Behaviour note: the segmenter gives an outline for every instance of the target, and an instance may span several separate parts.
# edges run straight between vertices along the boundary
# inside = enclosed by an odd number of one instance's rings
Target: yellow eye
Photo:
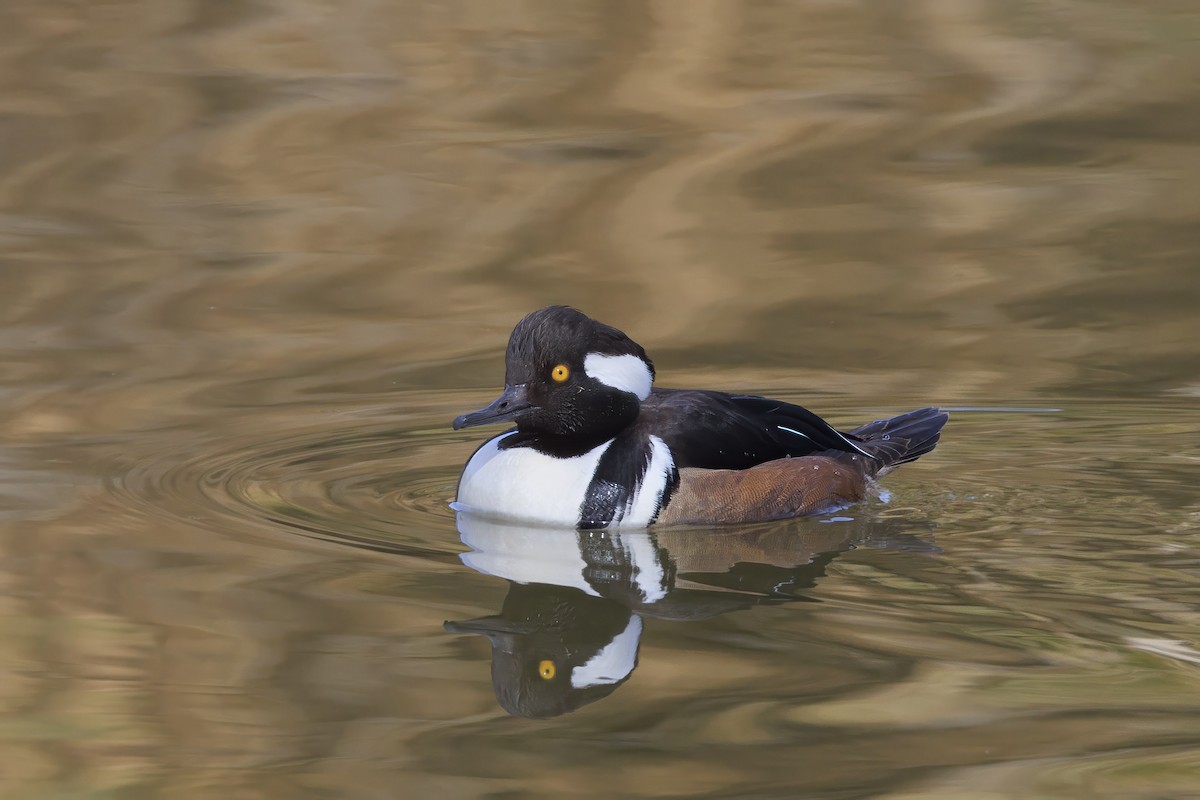
[[[551,370],[551,376],[554,381],[560,383],[566,381],[570,375],[570,370],[565,364],[558,364]]]
[[[540,662],[538,666],[538,671],[541,678],[548,681],[554,678],[556,673],[556,668],[554,662],[547,659]]]

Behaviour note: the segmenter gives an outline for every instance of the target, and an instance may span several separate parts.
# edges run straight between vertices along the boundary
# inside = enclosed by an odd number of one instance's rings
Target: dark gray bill
[[[453,422],[453,430],[481,425],[511,421],[517,419],[525,412],[535,407],[526,399],[526,388],[524,384],[514,386],[508,385],[500,397],[488,406],[482,409],[459,416]]]
[[[484,635],[489,637],[502,634],[517,635],[529,634],[537,631],[537,627],[527,622],[507,620],[498,615],[459,621],[445,621],[443,627],[448,632],[454,633]]]

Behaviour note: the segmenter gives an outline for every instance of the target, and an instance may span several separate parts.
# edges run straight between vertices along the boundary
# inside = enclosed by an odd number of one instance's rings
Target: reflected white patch
[[[650,394],[653,380],[650,369],[644,360],[630,354],[615,356],[591,353],[584,358],[584,372],[590,377],[610,387],[634,394],[641,400],[645,400]]]
[[[1154,654],[1194,664],[1200,664],[1200,652],[1191,647],[1186,641],[1144,637],[1126,637],[1126,642],[1131,646],[1145,651]]]
[[[472,550],[459,556],[465,565],[477,571],[523,584],[536,583],[576,588],[596,597],[598,593],[584,579],[585,562],[580,553],[576,531],[568,529],[536,528],[502,523],[459,512],[457,524],[462,542]]]
[[[636,666],[638,649],[643,624],[639,616],[633,615],[624,631],[617,636],[586,663],[573,669],[571,675],[571,685],[575,688],[583,688],[591,686],[614,684],[628,676]]]
[[[621,534],[621,540],[634,568],[634,581],[645,603],[654,603],[664,598],[668,592],[665,583],[665,570],[652,538],[647,532]]]

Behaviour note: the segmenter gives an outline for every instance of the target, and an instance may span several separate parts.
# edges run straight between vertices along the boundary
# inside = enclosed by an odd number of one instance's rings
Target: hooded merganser
[[[766,398],[709,391],[652,389],[655,371],[643,348],[620,331],[567,306],[550,306],[529,314],[515,326],[507,346],[505,390],[490,406],[454,419],[453,429],[511,421],[516,427],[484,443],[467,462],[458,485],[456,509],[490,517],[575,528],[642,527],[654,524],[709,524],[755,522],[824,512],[864,499],[869,480],[933,450],[949,415],[930,407],[840,433],[806,408]]]

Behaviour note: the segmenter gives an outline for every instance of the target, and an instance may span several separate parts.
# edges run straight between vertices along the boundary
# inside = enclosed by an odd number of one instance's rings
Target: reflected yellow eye
[[[550,660],[542,660],[538,666],[538,673],[543,680],[550,680],[554,678],[556,673],[556,668],[554,662]]]
[[[569,377],[570,371],[566,365],[562,364],[558,364],[551,370],[551,376],[554,381],[560,383],[566,381]]]

